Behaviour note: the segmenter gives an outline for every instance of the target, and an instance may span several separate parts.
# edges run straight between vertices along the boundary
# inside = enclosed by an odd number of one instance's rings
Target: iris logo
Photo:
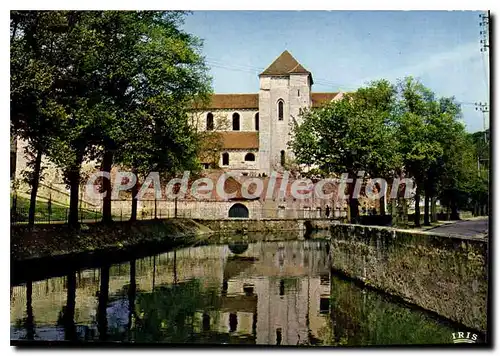
[[[453,341],[453,343],[475,343],[477,340],[477,334],[468,332],[466,333],[462,332],[458,332],[456,333],[452,333]]]

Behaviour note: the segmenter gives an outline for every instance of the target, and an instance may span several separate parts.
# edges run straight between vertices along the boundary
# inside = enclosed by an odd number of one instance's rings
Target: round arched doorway
[[[249,212],[248,208],[244,205],[239,203],[235,203],[229,210],[228,215],[231,218],[248,218],[249,216]]]

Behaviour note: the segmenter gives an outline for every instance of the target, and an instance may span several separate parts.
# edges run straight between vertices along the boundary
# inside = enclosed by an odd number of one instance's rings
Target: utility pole
[[[480,20],[479,24],[481,29],[480,33],[480,51],[483,58],[485,69],[485,80],[487,88],[487,103],[480,102],[475,104],[476,106],[476,110],[480,110],[483,114],[483,129],[485,132],[485,143],[487,142],[486,127],[486,123],[487,113],[489,113],[488,104],[490,100],[489,81],[489,71],[490,55],[489,46],[490,48],[489,40],[490,36],[489,15],[489,10],[484,13],[479,15]]]
[[[489,82],[489,71],[490,55],[489,46],[490,48],[489,40],[490,36],[489,15],[489,11],[484,12],[486,13],[479,14],[480,21],[479,24],[481,29],[480,33],[480,50],[482,57],[484,54],[483,61],[485,68],[485,81],[487,88],[487,98],[488,102],[476,102],[475,107],[476,111],[481,111],[483,116],[483,123],[484,139],[485,145],[488,145],[487,125],[487,121],[489,121],[489,104],[490,99]],[[481,158],[478,153],[478,174],[479,176],[480,165],[480,161],[489,161],[489,158]]]
[[[484,140],[486,144],[488,140],[487,137],[486,128],[487,116],[489,112],[488,104],[483,102],[476,102],[475,105],[476,106],[475,109],[477,111],[481,111],[483,115],[483,122]]]

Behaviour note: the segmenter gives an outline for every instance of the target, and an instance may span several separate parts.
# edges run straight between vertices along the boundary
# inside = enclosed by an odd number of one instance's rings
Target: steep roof
[[[259,99],[258,94],[213,94],[209,104],[203,109],[219,109],[223,110],[252,109],[259,110]],[[316,92],[311,93],[312,107],[318,107],[336,98],[341,93],[337,92],[322,93]]]
[[[207,106],[208,109],[258,109],[259,105],[259,99],[258,94],[212,94],[210,102]]]
[[[232,131],[227,132],[221,132],[220,134],[222,138],[223,146],[224,149],[259,149],[259,142],[258,133],[256,132]]]
[[[296,73],[301,74],[309,74],[312,81],[312,76],[310,72],[303,67],[286,49],[274,62],[263,71],[260,75],[287,75]]]
[[[311,93],[312,105],[312,107],[319,107],[331,101],[340,94],[337,92],[330,92],[328,93]]]

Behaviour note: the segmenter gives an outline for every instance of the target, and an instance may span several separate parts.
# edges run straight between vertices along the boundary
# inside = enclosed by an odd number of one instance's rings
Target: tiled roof
[[[331,101],[340,93],[334,92],[331,93],[311,93],[312,103],[312,107],[319,107]]]
[[[258,94],[213,94],[207,108],[212,109],[258,109],[259,105],[259,99]]]
[[[287,75],[291,73],[297,73],[312,74],[304,68],[286,49],[272,64],[263,71],[260,75]]]
[[[256,132],[232,131],[230,132],[221,132],[222,140],[224,149],[259,149],[259,142],[258,133]]]

